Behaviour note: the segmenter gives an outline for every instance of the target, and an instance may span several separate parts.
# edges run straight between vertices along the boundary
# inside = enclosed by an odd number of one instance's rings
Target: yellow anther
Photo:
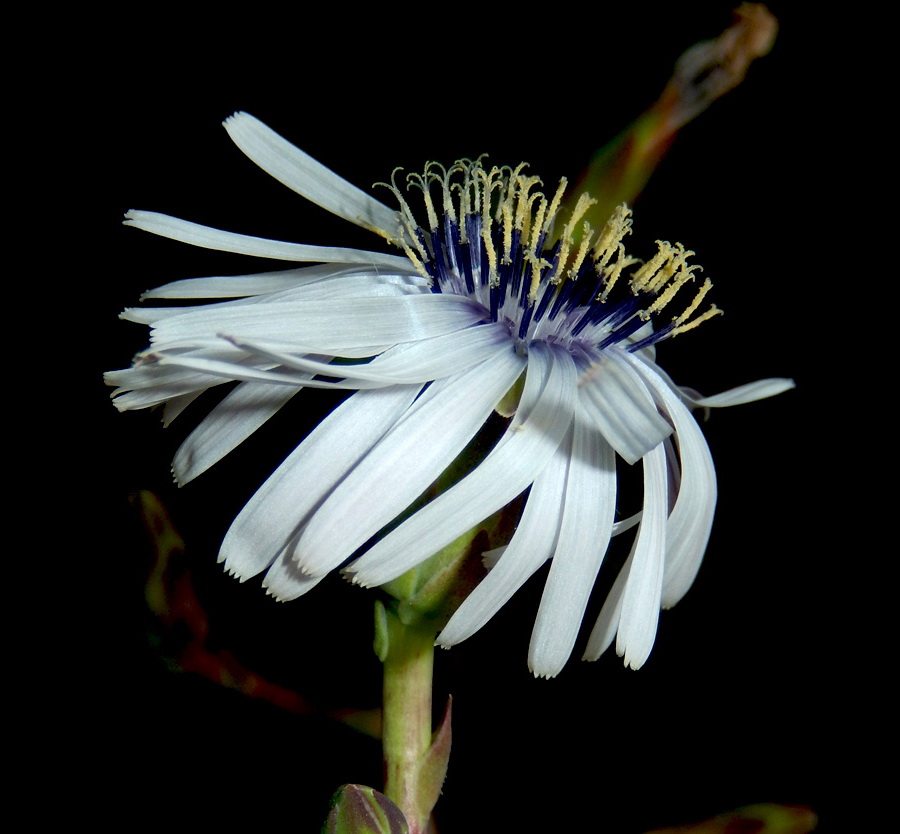
[[[489,272],[488,281],[490,286],[499,286],[499,277],[497,273],[497,255],[491,233],[492,221],[490,208],[493,191],[500,189],[502,195],[503,183],[498,177],[502,174],[501,170],[495,166],[484,178],[484,191],[482,195],[482,225],[481,234],[488,260]]]
[[[500,195],[495,214],[495,220],[499,222],[503,219],[504,212],[508,211],[511,218],[513,214],[513,208],[519,183],[521,169],[524,167],[525,163],[520,163],[515,169],[505,166],[499,169],[500,177]]]
[[[442,205],[445,216],[452,222],[456,222],[456,214],[451,195],[451,189],[450,178],[454,169],[452,168],[448,172],[441,163],[431,162],[426,167],[426,172],[432,180],[440,182],[442,189]],[[434,173],[435,169],[441,173]]]
[[[571,242],[573,238],[573,233],[578,223],[587,211],[596,201],[586,193],[582,193],[579,197],[577,201],[571,217],[565,227],[563,234],[563,239]]]
[[[404,230],[416,243],[418,237],[412,232],[418,225],[410,208],[402,193],[396,184],[395,180],[397,173],[403,169],[398,167],[393,170],[390,183],[380,182],[375,183],[374,185],[388,188],[393,194],[400,207],[399,213],[398,236],[402,239]]]
[[[648,280],[644,288],[645,292],[652,293],[659,293],[662,289],[673,277],[678,271],[682,264],[679,260],[679,254],[676,248],[671,248],[669,259],[665,261],[657,273]],[[677,247],[681,244],[676,244]]]
[[[546,208],[546,201],[542,192],[529,193],[528,198],[521,217],[521,224],[517,226],[521,233],[521,240],[524,246],[528,240],[534,228],[539,234],[541,225],[543,221],[543,212]],[[538,216],[535,215],[535,204],[538,204]]]
[[[596,270],[604,276],[604,287],[597,300],[605,302],[609,294],[621,275],[624,269],[640,262],[640,260],[634,257],[625,254],[624,244],[619,243],[617,247],[618,256],[616,261],[611,268],[604,270],[598,266]]]
[[[553,224],[567,186],[567,178],[561,178],[555,194],[550,204],[542,229],[545,234],[549,232]]]
[[[634,292],[651,292],[655,286],[658,286],[668,280],[674,272],[676,267],[671,262],[677,250],[669,243],[665,241],[656,241],[658,249],[657,253],[636,272],[632,277],[631,285]]]
[[[529,286],[528,299],[531,303],[536,299],[541,277],[541,270],[551,266],[550,262],[545,259],[537,257],[530,251],[526,253],[526,259],[531,265],[531,272]]]
[[[540,180],[537,176],[526,177],[521,175],[518,179],[518,189],[514,224],[516,229],[523,233],[526,229],[526,219],[530,219],[531,207],[538,194],[530,194],[532,187],[540,184]]]
[[[385,229],[366,223],[359,223],[365,228],[381,236],[390,245],[399,246],[401,245],[400,240],[403,231],[402,227],[398,222],[398,227],[393,233]]]
[[[504,201],[502,206],[503,234],[503,255],[502,262],[506,264],[511,263],[513,222],[512,211],[509,201]]]
[[[679,264],[679,268],[672,281],[657,297],[647,310],[646,312],[650,314],[655,314],[663,309],[681,288],[684,284],[693,279],[693,273],[703,268],[698,265],[689,266],[683,261]]]
[[[723,314],[723,311],[712,304],[711,308],[695,319],[685,324],[677,326],[671,331],[670,335],[675,336],[693,329],[701,324],[717,315]]]
[[[591,254],[597,265],[598,271],[603,269],[617,251],[622,249],[621,243],[625,236],[632,232],[632,213],[626,204],[622,202],[613,212],[599,236]]]
[[[547,208],[547,201],[543,194],[538,193],[536,196],[539,201],[538,210],[533,221],[531,238],[528,245],[529,251],[536,256],[536,249],[541,236],[543,223]]]
[[[428,219],[430,231],[435,232],[438,228],[438,219],[433,204],[430,193],[429,183],[424,176],[416,173],[411,173],[407,175],[408,188],[415,186],[419,188],[422,192]],[[428,165],[426,165],[426,176],[428,169]]]
[[[590,247],[592,230],[589,223],[586,220],[583,225],[583,233],[579,249],[572,264],[567,273],[567,277],[574,280],[578,273],[584,261]]]
[[[675,325],[680,326],[684,324],[695,311],[712,287],[712,282],[707,278],[688,307],[677,317],[673,321]]]
[[[402,242],[402,246],[406,255],[418,273],[427,281],[430,287],[433,283],[432,279],[429,275],[422,262],[415,252],[406,242]]]
[[[646,321],[663,310],[702,267],[687,264],[693,253],[681,245],[657,240],[657,252],[645,264],[626,253],[623,240],[632,230],[631,210],[624,203],[616,207],[600,233],[595,235],[585,215],[596,201],[586,194],[580,194],[559,236],[552,234],[568,182],[561,178],[551,201],[534,187],[541,185],[538,177],[524,175],[525,165],[484,168],[482,156],[474,160],[462,159],[447,168],[429,161],[422,174],[408,174],[407,187],[421,189],[431,234],[440,234],[444,225],[458,222],[460,242],[474,246],[473,265],[485,272],[480,279],[495,288],[499,283],[498,264],[508,265],[521,258],[529,303],[535,303],[540,295],[542,279],[556,285],[567,279],[575,280],[590,255],[603,286],[594,301],[605,302],[628,268],[638,267],[629,279],[631,292],[652,297],[649,304],[637,314]],[[396,184],[397,168],[388,183],[378,183],[390,189],[399,203],[397,231],[375,230],[385,238],[403,248],[416,272],[431,284],[432,244]],[[673,319],[668,335],[681,334],[722,312],[714,306],[692,319],[711,287],[707,279],[683,313]],[[553,265],[543,252],[544,241],[558,242]],[[480,225],[480,240],[468,239],[467,220],[470,228]],[[441,190],[440,204],[431,193],[435,181]],[[518,237],[519,253],[512,247]]]
[[[558,265],[555,273],[551,279],[551,283],[558,284],[565,278],[564,273],[573,241],[573,233],[577,223],[588,209],[595,201],[588,194],[584,193],[579,196],[571,217],[564,228],[558,257]]]

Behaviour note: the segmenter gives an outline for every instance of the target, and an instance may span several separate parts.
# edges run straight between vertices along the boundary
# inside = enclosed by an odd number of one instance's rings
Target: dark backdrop
[[[83,809],[111,825],[123,807],[155,824],[250,824],[316,832],[332,790],[344,782],[380,783],[379,745],[323,715],[328,708],[377,706],[379,666],[371,651],[371,598],[333,576],[306,598],[283,606],[267,600],[256,582],[236,584],[214,564],[218,544],[241,505],[331,401],[310,392],[223,463],[181,491],[171,484],[168,461],[204,408],[196,405],[165,432],[153,413],[116,413],[100,380],[101,370],[124,367],[144,344],[145,329],[115,319],[144,289],[183,277],[271,268],[273,264],[184,246],[123,228],[119,218],[129,207],[155,210],[247,234],[329,245],[378,246],[365,233],[309,205],[251,164],[231,143],[219,122],[243,108],[361,187],[387,177],[393,169],[488,152],[495,163],[525,160],[547,181],[577,174],[593,152],[655,99],[681,51],[727,26],[729,3],[707,2],[679,11],[639,3],[625,11],[579,10],[541,17],[518,10],[490,20],[443,8],[435,21],[410,15],[335,16],[326,22],[232,23],[228,34],[184,28],[181,17],[119,20],[116,38],[82,57],[67,124],[84,146],[73,176],[91,230],[76,258],[93,278],[72,284],[87,361],[77,361],[80,429],[73,447],[92,487],[73,476],[66,493],[82,499],[92,547],[73,574],[74,609],[57,639],[71,662],[67,727],[80,730],[72,750],[92,749],[100,763],[74,769]],[[848,795],[845,748],[860,684],[849,671],[837,566],[846,556],[846,526],[829,367],[823,367],[820,323],[842,305],[821,253],[831,245],[819,221],[832,198],[812,149],[823,137],[822,91],[827,70],[812,21],[779,8],[783,28],[773,53],[752,67],[747,82],[686,128],[636,207],[633,246],[647,251],[656,237],[682,241],[697,252],[726,315],[659,349],[659,360],[678,382],[710,394],[766,376],[794,376],[799,387],[777,399],[715,412],[705,429],[719,473],[720,503],[705,563],[692,591],[677,608],[662,615],[657,643],[646,668],[633,673],[612,653],[589,665],[574,659],[555,681],[533,680],[524,663],[542,574],[471,641],[437,656],[436,699],[453,694],[455,737],[450,772],[438,810],[442,831],[609,831],[630,834],[762,800],[812,805],[823,818],[821,832],[835,831],[836,808]],[[166,666],[142,597],[149,550],[128,498],[140,488],[157,492],[185,537],[195,588],[211,619],[210,647],[232,651],[244,666],[307,697],[318,713],[299,716]],[[839,128],[825,120],[824,134],[839,146]]]

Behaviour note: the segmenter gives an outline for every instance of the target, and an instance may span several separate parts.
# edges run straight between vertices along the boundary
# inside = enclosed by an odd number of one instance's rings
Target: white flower
[[[591,201],[583,196],[569,218],[558,217],[565,181],[548,198],[521,166],[485,169],[481,161],[460,161],[446,169],[434,163],[407,179],[422,192],[427,220],[420,225],[396,183],[388,186],[400,203],[399,213],[347,183],[247,114],[238,113],[224,123],[232,139],[258,165],[308,200],[391,241],[404,255],[286,243],[233,234],[150,212],[130,211],[127,224],[196,246],[318,265],[261,274],[183,280],[146,293],[147,299],[203,299],[201,306],[130,309],[122,317],[151,326],[151,344],[130,369],[107,374],[120,410],[164,404],[167,423],[207,388],[239,382],[178,449],[172,468],[179,483],[190,481],[241,443],[302,388],[344,388],[355,392],[316,427],[266,481],[234,521],[221,547],[220,562],[241,581],[265,571],[264,585],[278,600],[296,599],[355,556],[344,570],[363,586],[380,586],[409,570],[528,490],[519,525],[506,547],[485,556],[492,569],[456,611],[437,639],[444,647],[460,642],[478,630],[545,561],[552,559],[531,641],[528,664],[537,676],[556,676],[571,652],[611,536],[636,526],[635,540],[588,641],[585,658],[596,659],[612,642],[633,669],[645,663],[655,639],[659,609],[674,605],[690,587],[707,545],[716,499],[715,473],[708,447],[689,408],[731,405],[778,394],[794,384],[788,379],[765,380],[710,398],[693,398],[674,385],[655,363],[655,342],[691,328],[718,311],[695,312],[711,284],[706,280],[666,322],[660,314],[695,276],[684,247],[660,242],[658,252],[644,265],[626,255],[621,240],[630,232],[630,212],[622,205],[598,234],[580,221]],[[520,394],[507,430],[479,466],[360,553],[361,548],[407,509],[459,455],[498,406]],[[641,514],[616,522],[616,456],[643,467],[644,496]]]

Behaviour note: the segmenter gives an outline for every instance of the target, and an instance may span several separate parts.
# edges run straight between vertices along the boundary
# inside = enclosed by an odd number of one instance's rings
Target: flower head
[[[569,216],[560,216],[566,181],[547,193],[525,167],[489,167],[482,160],[460,160],[448,168],[432,163],[406,180],[424,204],[416,217],[409,190],[390,182],[398,212],[349,184],[247,114],[238,113],[225,122],[232,139],[252,160],[293,190],[341,217],[382,235],[404,254],[301,245],[232,234],[149,212],[128,212],[128,225],[203,247],[317,265],[260,274],[180,280],[146,293],[147,299],[202,299],[200,306],[129,309],[122,317],[151,326],[151,345],[129,369],[107,374],[120,410],[163,405],[169,422],[204,390],[227,382],[239,383],[184,441],[172,465],[179,483],[190,481],[236,447],[303,388],[347,389],[354,392],[310,433],[264,483],[234,521],[221,547],[220,562],[241,581],[264,572],[263,584],[278,600],[296,599],[340,566],[360,585],[381,586],[414,567],[526,492],[520,523],[507,544],[484,557],[491,570],[454,613],[437,639],[445,647],[460,642],[478,630],[547,559],[551,562],[531,641],[528,663],[536,675],[555,676],[570,656],[610,538],[632,528],[634,541],[588,640],[585,657],[595,659],[612,643],[634,669],[645,663],[654,642],[659,610],[677,603],[692,584],[707,544],[716,500],[715,467],[690,408],[732,405],[776,394],[792,386],[790,379],[765,380],[707,399],[680,390],[655,363],[655,343],[693,328],[719,311],[705,303],[711,282],[699,279],[685,247],[662,242],[645,263],[626,254],[623,240],[631,231],[631,212],[622,205],[599,231],[583,220],[591,199],[583,195]],[[485,459],[457,482],[384,534],[465,449],[496,409],[512,419]],[[643,469],[643,509],[631,518],[616,520],[617,457]]]

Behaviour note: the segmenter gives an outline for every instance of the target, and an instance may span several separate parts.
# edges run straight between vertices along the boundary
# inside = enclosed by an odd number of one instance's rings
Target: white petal
[[[482,562],[486,570],[490,571],[494,568],[507,548],[505,545],[483,552],[481,556],[482,558]]]
[[[643,458],[644,478],[644,499],[642,520],[623,596],[616,643],[617,654],[624,657],[626,665],[634,669],[640,668],[648,658],[655,640],[660,608],[666,544],[667,494],[665,452],[661,444]]]
[[[322,376],[396,384],[423,382],[451,375],[484,361],[490,356],[509,349],[510,341],[507,327],[497,322],[468,328],[460,331],[409,344],[405,349],[382,354],[370,362],[358,364],[331,364],[306,357],[283,353],[286,344],[256,340],[237,342],[238,346],[268,357],[282,366]]]
[[[613,448],[629,463],[633,464],[671,433],[672,428],[659,413],[641,378],[627,361],[628,355],[610,349],[583,374],[579,382],[580,400],[591,419]]]
[[[333,487],[384,434],[410,405],[419,390],[420,386],[398,386],[371,391],[362,391],[350,397],[317,426],[264,483],[233,522],[220,548],[219,561],[225,563],[226,570],[244,580],[257,574],[268,566]]]
[[[256,383],[242,383],[227,395],[191,433],[179,448],[173,460],[173,472],[179,485],[184,485],[220,460],[259,428],[299,391],[300,387],[279,386]]]
[[[616,635],[621,615],[623,597],[629,573],[633,562],[636,543],[635,539],[628,557],[619,572],[606,598],[590,635],[582,659],[589,661],[596,661],[610,647]]]
[[[641,519],[641,513],[640,511],[620,521],[614,523],[612,529],[612,536],[615,537],[627,531],[639,523]]]
[[[237,306],[215,305],[161,321],[152,334],[153,345],[161,349],[168,347],[167,343],[225,334],[240,339],[277,339],[290,341],[297,345],[297,351],[340,355],[343,348],[413,341],[456,331],[479,322],[484,316],[484,311],[467,299],[441,294],[415,294],[388,297],[261,303]]]
[[[586,414],[580,409],[574,422],[574,438],[565,494],[565,504],[558,540],[536,619],[529,650],[529,667],[536,676],[553,677],[559,673],[568,659],[574,646],[591,591],[611,537],[616,498],[615,452],[588,423]]]
[[[134,389],[130,391],[131,385],[124,385],[113,392],[113,404],[120,411],[143,409],[167,403],[182,397],[196,398],[199,394],[211,387],[227,383],[230,379],[186,370],[179,380],[168,382],[160,380],[159,384],[135,385]],[[164,421],[168,424],[173,418],[168,418]],[[125,374],[121,371],[115,374]]]
[[[660,400],[662,406],[674,424],[681,468],[681,473],[677,496],[667,525],[667,550],[662,605],[666,608],[673,606],[684,596],[696,577],[709,539],[717,498],[716,473],[707,443],[696,421],[678,396],[662,378],[656,377],[647,369],[646,378]]]
[[[769,378],[740,386],[710,397],[689,398],[693,406],[704,407],[722,407],[743,404],[774,396],[791,389],[795,387],[794,380],[785,378]]]
[[[122,409],[122,393],[159,389],[164,389],[169,393],[162,396],[176,396],[210,384],[210,380],[220,383],[220,380],[201,375],[193,371],[176,368],[165,368],[154,362],[143,362],[135,367],[104,373],[104,380],[107,385],[117,386],[111,396],[116,398],[116,406]]]
[[[422,397],[344,480],[316,513],[297,542],[294,555],[305,572],[317,576],[336,567],[410,505],[452,462],[484,424],[496,404],[521,374],[524,361],[507,343],[487,361],[462,373],[433,383]]]
[[[438,645],[449,647],[465,640],[487,623],[512,596],[552,554],[555,548],[565,495],[566,478],[570,460],[571,444],[560,444],[550,461],[539,474],[532,485],[522,516],[508,545],[490,552],[490,571],[461,604],[437,638]]]
[[[263,123],[247,113],[239,112],[225,120],[224,125],[233,141],[249,158],[277,180],[314,203],[339,216],[365,228],[385,231],[393,236],[398,228],[398,213],[349,183],[286,140]]]
[[[351,388],[378,387],[373,385],[332,383],[318,382],[310,379],[309,375],[298,372],[282,372],[249,366],[242,362],[213,359],[174,352],[170,354],[162,353],[154,353],[146,354],[146,360],[157,364],[162,367],[196,371],[200,379],[214,379],[218,378],[218,382],[239,381],[285,385],[289,387],[327,387],[341,389]],[[215,383],[207,382],[207,386]]]
[[[567,352],[554,346],[537,344],[531,347],[522,399],[514,421],[499,443],[476,469],[377,543],[348,569],[359,583],[367,586],[380,585],[395,578],[449,544],[465,532],[514,499],[530,485],[547,464],[565,435],[574,413],[576,390],[576,372],[573,360]]]
[[[127,212],[124,223],[167,238],[203,248],[272,259],[303,262],[310,261],[337,263],[354,263],[387,267],[394,270],[409,270],[409,261],[404,257],[347,248],[325,247],[293,243],[228,232],[155,212],[132,210]]]
[[[167,427],[196,399],[207,389],[200,390],[170,398],[165,401],[163,409],[163,426]]]
[[[313,266],[245,275],[201,277],[176,281],[148,291],[142,295],[142,299],[190,299],[239,298],[265,295],[322,283],[332,289],[340,285],[344,278],[359,273],[360,266],[353,265],[319,264]],[[373,283],[386,276],[382,273],[365,272],[366,281]],[[425,282],[420,276],[403,275],[403,281],[414,281],[424,288]]]
[[[321,582],[326,576],[312,577],[303,573],[285,549],[276,559],[268,569],[263,580],[262,584],[269,594],[279,601],[283,602],[295,599],[305,594]]]

